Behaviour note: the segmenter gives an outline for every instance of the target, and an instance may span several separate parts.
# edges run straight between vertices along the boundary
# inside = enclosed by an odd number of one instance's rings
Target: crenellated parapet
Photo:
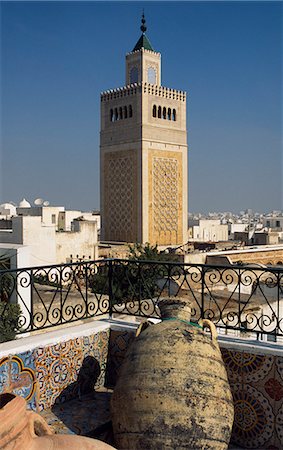
[[[145,82],[144,84],[143,82],[143,92],[146,93],[156,96],[166,98],[183,101],[187,100],[186,99],[186,92],[169,88],[162,86],[153,85]]]
[[[128,85],[120,88],[112,89],[105,91],[101,93],[101,102],[106,101],[108,101],[119,98],[136,95],[136,94],[141,92],[142,88],[142,83],[133,83],[135,84]]]
[[[131,55],[138,54],[136,53],[140,52],[146,53],[154,55],[161,56],[161,53],[160,52],[156,52],[156,51],[143,48],[141,48],[141,49],[133,51],[127,53],[126,56],[127,57]]]
[[[141,83],[136,83],[119,88],[108,90],[101,93],[101,102],[113,100],[113,99],[136,95],[136,94],[141,92],[145,93],[159,97],[176,100],[182,101],[186,101],[186,92],[161,86],[151,84],[144,82],[139,82]]]

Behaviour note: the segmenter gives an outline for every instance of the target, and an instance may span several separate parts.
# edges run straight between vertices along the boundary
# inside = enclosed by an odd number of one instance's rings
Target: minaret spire
[[[145,16],[144,13],[144,9],[143,11],[141,21],[142,24],[140,28],[143,34],[145,33],[147,29],[146,24]]]
[[[140,29],[142,32],[142,34],[135,46],[133,50],[133,52],[139,50],[140,50],[143,48],[147,50],[154,51],[154,50],[150,42],[145,33],[147,29],[145,17],[144,13],[144,9],[142,12],[141,20],[141,24]]]

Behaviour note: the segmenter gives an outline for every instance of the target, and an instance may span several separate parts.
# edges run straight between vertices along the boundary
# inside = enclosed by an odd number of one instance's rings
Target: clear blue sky
[[[125,85],[125,54],[133,48],[140,35],[140,15],[144,6],[148,27],[147,34],[154,48],[162,53],[162,85],[187,91],[189,162],[189,211],[237,211],[247,208],[262,211],[282,208],[282,2],[203,2],[1,2],[1,87],[2,126],[0,202],[12,200],[18,202],[23,196],[31,201],[38,197],[49,200],[51,204],[64,205],[68,208],[88,210],[99,207],[99,161],[100,91]]]

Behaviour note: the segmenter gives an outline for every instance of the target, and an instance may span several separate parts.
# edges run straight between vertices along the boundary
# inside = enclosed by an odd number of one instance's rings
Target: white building
[[[4,203],[0,205],[0,219],[7,219],[17,214],[16,211],[16,206],[11,203]]]
[[[11,218],[11,228],[0,228],[0,249],[3,244],[11,244],[11,248],[16,244],[28,247],[29,259],[29,266],[39,266],[64,263],[68,262],[72,259],[89,259],[94,260],[98,258],[97,221],[74,220],[73,225],[73,231],[57,231],[55,224],[43,222],[43,217],[37,216],[17,216]]]
[[[220,219],[193,219],[189,221],[189,225],[188,240],[208,242],[207,241],[217,242],[220,241],[224,241],[228,240],[228,224],[221,224]]]
[[[281,215],[275,216],[271,215],[273,216],[268,216],[263,218],[263,226],[268,228],[277,229],[277,231],[282,231],[283,229],[283,216]]]

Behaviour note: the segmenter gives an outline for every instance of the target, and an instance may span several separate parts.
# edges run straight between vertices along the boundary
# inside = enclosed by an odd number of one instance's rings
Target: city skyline
[[[162,53],[162,85],[187,91],[188,96],[189,190],[189,211],[237,211],[248,208],[261,211],[282,209],[281,107],[282,103],[281,54],[282,4],[275,2],[266,3],[198,2],[178,3],[141,3],[60,2],[16,3],[1,2],[2,28],[2,137],[0,202],[12,200],[18,202],[24,196],[31,201],[37,197],[74,209],[99,209],[99,122],[100,92],[125,85],[125,54],[131,51],[140,34],[140,15],[144,5],[148,28],[147,33],[154,49]]]

